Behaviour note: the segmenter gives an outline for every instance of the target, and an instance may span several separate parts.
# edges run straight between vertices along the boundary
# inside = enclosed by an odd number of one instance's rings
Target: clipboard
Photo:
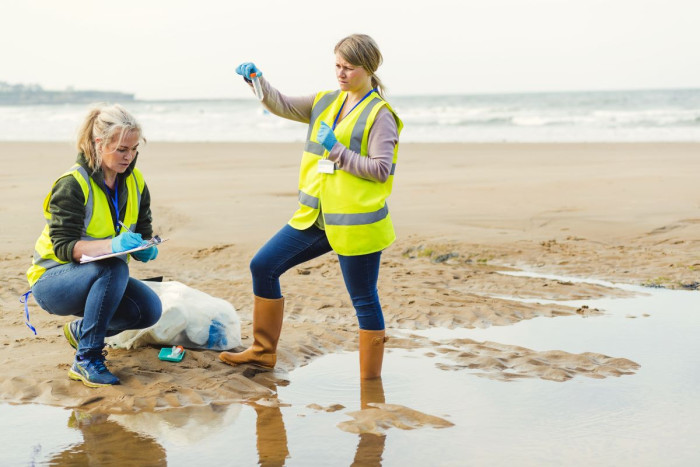
[[[168,240],[169,239],[162,239],[157,235],[155,235],[142,246],[127,250],[119,252],[96,256],[92,257],[93,256],[82,255],[79,262],[81,264],[97,261],[109,258],[121,256],[135,252],[140,251],[151,248],[155,246],[159,245]]]

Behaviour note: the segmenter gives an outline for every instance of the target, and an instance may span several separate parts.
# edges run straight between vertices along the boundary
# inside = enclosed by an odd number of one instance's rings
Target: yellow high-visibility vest
[[[88,174],[84,167],[76,164],[58,179],[68,176],[73,176],[81,186],[84,196],[85,216],[81,240],[91,240],[113,238],[116,234],[109,205],[110,201],[104,192]],[[49,224],[51,217],[49,206],[52,190],[50,190],[43,203],[44,214],[46,224],[35,245],[33,263],[27,272],[27,277],[31,288],[47,269],[69,263],[56,257],[49,233]],[[141,196],[145,185],[142,173],[135,167],[132,172],[126,179],[128,194],[123,222],[132,232],[137,225]],[[128,262],[128,255],[118,257]]]
[[[327,157],[328,153],[317,140],[317,133],[322,121],[332,125],[345,100],[347,93],[339,91],[317,93],[313,104],[307,137],[301,163],[299,179],[299,207],[289,222],[291,227],[302,230],[314,224],[321,211],[327,237],[333,250],[339,254],[349,256],[368,254],[383,250],[393,242],[396,237],[386,201],[391,192],[398,152],[398,142],[394,150],[391,172],[387,180],[382,183],[361,178],[339,169],[330,174],[318,172],[318,161]],[[393,109],[376,92],[372,92],[344,118],[337,125],[334,132],[338,142],[362,156],[367,157],[369,132],[379,110],[385,106],[393,115],[397,124],[397,131],[400,135],[403,124]]]

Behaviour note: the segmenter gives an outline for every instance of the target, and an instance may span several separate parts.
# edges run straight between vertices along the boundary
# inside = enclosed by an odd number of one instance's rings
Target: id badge
[[[320,159],[318,162],[318,166],[317,170],[319,174],[320,173],[333,174],[335,169],[335,164],[333,161],[326,159]]]

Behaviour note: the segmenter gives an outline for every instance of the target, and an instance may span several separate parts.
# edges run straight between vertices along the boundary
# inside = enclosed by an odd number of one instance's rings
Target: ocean
[[[403,120],[405,126],[401,136],[401,142],[641,142],[663,141],[682,142],[700,141],[700,89],[650,90],[427,96],[389,96],[389,101]],[[194,142],[301,142],[306,136],[305,125],[279,118],[265,111],[252,95],[250,99],[157,101],[135,101],[124,104],[141,122],[147,139],[151,141]],[[70,141],[75,139],[77,128],[89,106],[84,104],[0,106],[0,141]]]

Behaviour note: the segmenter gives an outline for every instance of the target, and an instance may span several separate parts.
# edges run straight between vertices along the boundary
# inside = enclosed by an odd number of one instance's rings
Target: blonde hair
[[[379,94],[383,97],[386,89],[382,82],[376,74],[376,71],[383,61],[382,55],[376,43],[370,36],[362,34],[353,34],[340,40],[335,46],[334,51],[350,64],[364,68],[371,77],[371,83],[373,88],[377,88]]]
[[[102,157],[102,149],[111,143],[116,133],[120,131],[120,142],[129,132],[136,131],[139,135],[139,139],[145,141],[142,135],[141,125],[136,120],[126,109],[117,104],[111,105],[101,103],[94,106],[89,112],[79,130],[77,144],[78,150],[84,154],[91,170],[95,172],[101,167]],[[98,139],[102,140],[99,144],[95,141]]]

